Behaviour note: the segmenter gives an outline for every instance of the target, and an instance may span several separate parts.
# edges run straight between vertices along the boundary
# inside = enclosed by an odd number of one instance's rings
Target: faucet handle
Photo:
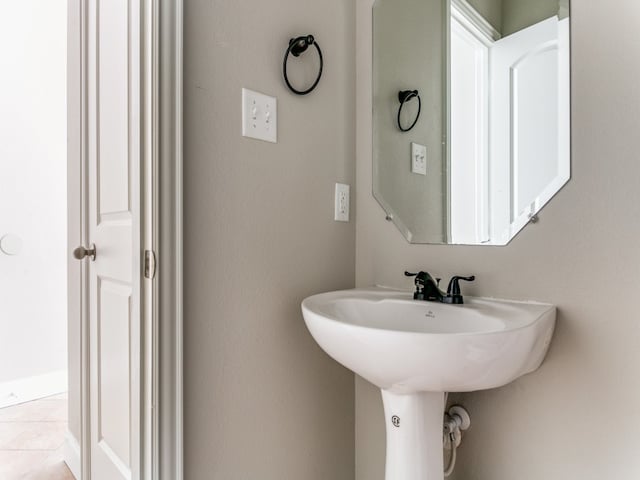
[[[465,277],[461,276],[453,276],[450,281],[447,290],[447,295],[453,296],[456,295],[460,295],[461,293],[459,284],[459,280],[470,281],[474,281],[476,276],[469,276]]]
[[[414,283],[416,287],[416,294],[422,294],[422,290],[424,287],[425,280],[425,276],[424,272],[415,273],[411,273],[407,271],[405,271],[405,276],[410,277],[415,277]]]
[[[417,300],[425,300],[424,287],[425,289],[425,281],[429,274],[425,272],[421,271],[418,273],[413,273],[406,271],[403,273],[408,277],[415,277],[414,281],[415,287],[415,291],[412,297]]]
[[[418,273],[412,273],[405,270],[404,275],[408,277],[416,277],[415,280],[416,285],[421,284],[419,285],[424,285],[427,280],[430,280],[438,287],[441,280],[441,278],[435,278],[428,273],[429,272],[421,271]]]

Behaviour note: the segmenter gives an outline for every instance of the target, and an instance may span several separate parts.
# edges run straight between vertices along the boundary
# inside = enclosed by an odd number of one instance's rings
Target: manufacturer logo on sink
[[[392,423],[395,427],[399,427],[400,425],[400,417],[399,417],[395,415],[391,418]]]
[[[425,314],[426,317],[431,318],[435,318],[436,316],[434,312],[430,310]]]

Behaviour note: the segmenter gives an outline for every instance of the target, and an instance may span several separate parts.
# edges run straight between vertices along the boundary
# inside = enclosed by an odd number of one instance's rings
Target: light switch
[[[277,99],[273,97],[244,88],[242,90],[242,135],[246,137],[253,138],[273,143],[277,143]]]
[[[423,145],[411,142],[411,169],[412,173],[423,175],[426,175],[427,171],[426,164],[427,147]]]

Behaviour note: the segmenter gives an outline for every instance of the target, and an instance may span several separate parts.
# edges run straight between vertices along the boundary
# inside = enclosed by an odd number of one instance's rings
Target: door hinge
[[[144,274],[145,278],[150,279],[154,279],[156,272],[156,256],[154,251],[150,250],[145,250],[144,261]]]

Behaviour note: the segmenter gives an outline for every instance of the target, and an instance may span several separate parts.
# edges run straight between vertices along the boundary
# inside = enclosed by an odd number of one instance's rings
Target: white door
[[[491,177],[491,239],[495,244],[507,241],[529,221],[529,216],[537,212],[568,179],[570,174],[568,162],[560,160],[569,159],[569,109],[569,18],[559,20],[555,16],[495,42],[490,51],[491,77],[490,139]]]
[[[95,244],[96,260],[88,262],[90,431],[90,462],[91,480],[111,480],[138,479],[141,475],[142,380],[141,329],[141,72],[140,50],[141,44],[140,0],[88,0],[87,5],[87,69],[86,73],[87,101],[87,189],[88,211],[86,217],[89,242]]]
[[[451,53],[450,68],[450,198],[450,243],[461,244],[475,244],[489,241],[488,194],[488,94],[489,46],[491,42],[472,23],[462,21],[452,4],[450,48]]]

